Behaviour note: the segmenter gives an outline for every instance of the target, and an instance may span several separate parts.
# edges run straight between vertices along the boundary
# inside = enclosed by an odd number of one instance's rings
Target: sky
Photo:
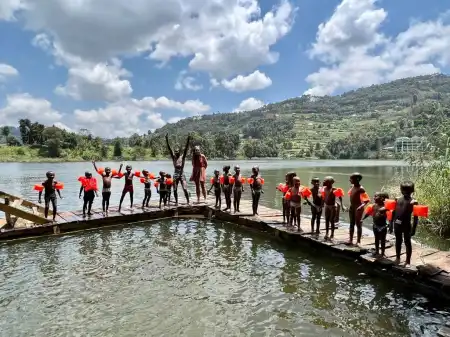
[[[441,0],[283,0],[163,0],[0,0],[0,125],[16,125],[21,117],[75,131],[88,128],[94,135],[107,138],[122,137],[135,133],[142,134],[190,116],[214,113],[236,112],[255,109],[267,104],[306,94],[318,96],[339,94],[349,90],[406,77],[450,71],[450,2]]]

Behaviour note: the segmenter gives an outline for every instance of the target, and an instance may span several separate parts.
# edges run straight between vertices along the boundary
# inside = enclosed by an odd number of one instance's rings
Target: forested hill
[[[354,90],[338,96],[312,97],[304,96],[270,104],[253,111],[237,113],[224,113],[188,118],[173,124],[168,124],[154,132],[154,137],[160,137],[168,133],[172,135],[184,135],[190,132],[195,132],[200,143],[209,149],[216,143],[223,143],[223,137],[239,134],[241,139],[238,153],[247,156],[270,156],[276,154],[282,156],[332,158],[361,158],[390,156],[380,150],[384,147],[393,144],[395,138],[403,136],[413,137],[413,129],[405,127],[412,125],[423,113],[432,108],[430,104],[450,105],[450,76],[436,74],[402,79],[387,83]]]
[[[303,96],[268,105],[254,111],[216,114],[188,118],[144,135],[135,134],[128,138],[105,140],[95,137],[87,129],[74,133],[26,119],[20,119],[15,127],[1,127],[0,141],[8,146],[0,146],[0,160],[35,160],[39,158],[58,158],[62,160],[101,160],[120,159],[132,160],[158,158],[167,158],[168,153],[164,135],[169,134],[172,146],[184,146],[187,133],[192,133],[194,145],[201,145],[205,154],[210,158],[263,157],[278,157],[339,159],[388,158],[399,155],[391,151],[395,139],[400,137],[425,136],[429,141],[433,136],[433,131],[450,117],[450,77],[443,75],[431,75],[398,80],[385,84],[367,87],[336,96],[317,97]]]

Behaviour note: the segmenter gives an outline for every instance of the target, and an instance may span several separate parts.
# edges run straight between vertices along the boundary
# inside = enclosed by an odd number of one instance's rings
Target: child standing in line
[[[307,197],[306,202],[311,208],[311,233],[320,234],[320,223],[324,201],[321,194],[320,185],[320,179],[316,177],[311,180],[312,187],[311,185],[311,192],[312,204]],[[314,230],[315,224],[316,228]]]
[[[105,168],[104,172],[100,172],[97,167],[95,161],[92,161],[95,171],[99,173],[102,177],[103,184],[102,189],[102,208],[104,213],[106,214],[108,213],[109,205],[111,194],[112,177],[113,177],[112,173],[111,168],[107,167]],[[118,176],[120,176],[122,168],[123,165],[121,164],[118,172]]]
[[[351,245],[353,244],[354,230],[356,225],[357,231],[357,245],[361,244],[362,228],[362,220],[364,208],[370,200],[364,188],[361,184],[362,176],[361,174],[356,172],[351,175],[349,180],[352,186],[348,193],[350,198],[349,216],[350,222],[349,239],[348,244]]]
[[[163,203],[165,207],[167,204],[167,193],[166,174],[162,171],[159,172],[159,177],[156,181],[155,186],[160,197],[159,200],[159,208],[161,208],[161,204]]]
[[[242,194],[244,191],[243,184],[243,180],[240,172],[240,168],[237,164],[234,168],[235,173],[233,176],[233,182],[234,180],[233,188],[233,192],[234,200],[233,198],[234,213],[239,212],[240,212],[240,208],[239,207]]]
[[[134,193],[133,182],[134,173],[130,172],[132,171],[132,167],[129,165],[126,166],[126,171],[124,175],[125,179],[124,187],[122,193],[119,204],[119,208],[118,211],[120,212],[122,204],[126,194],[129,193],[130,197],[130,207],[132,211],[133,205],[133,197]],[[119,175],[118,180],[122,177]]]
[[[62,198],[60,190],[56,188],[57,183],[54,179],[56,174],[52,171],[48,171],[46,174],[47,179],[41,184],[44,188],[44,199],[45,205],[44,214],[46,219],[48,216],[50,203],[52,204],[53,214],[53,221],[55,221],[57,212],[57,201],[56,192],[59,196],[61,200]],[[38,197],[38,202],[41,203],[42,190],[40,190]]]
[[[396,199],[396,206],[392,216],[392,220],[389,227],[389,234],[394,230],[396,241],[395,245],[396,247],[396,258],[395,263],[400,264],[401,249],[403,239],[406,247],[406,257],[405,266],[407,267],[411,264],[412,246],[411,237],[415,235],[416,229],[418,222],[418,217],[413,215],[413,209],[414,205],[419,204],[411,197],[415,189],[414,182],[407,181],[400,184],[400,189],[402,197]],[[413,217],[413,222],[411,225],[411,217]]]
[[[144,198],[142,204],[142,208],[147,207],[149,207],[149,203],[151,198],[151,181],[149,176],[149,172],[147,170],[143,170],[142,172],[143,176],[144,190]]]
[[[221,208],[221,188],[220,179],[219,174],[220,176],[220,171],[216,169],[215,171],[214,169],[214,176],[215,177],[211,178],[211,186],[209,190],[208,189],[208,193],[209,195],[211,191],[214,187],[215,199],[215,208]]]
[[[167,203],[170,207],[171,197],[173,183],[169,183],[172,181],[172,176],[170,174],[166,174],[166,185],[167,193],[166,197],[167,199]]]
[[[265,194],[262,188],[263,181],[260,175],[259,167],[255,165],[252,169],[252,174],[250,178],[250,186],[252,197],[252,206],[253,216],[258,215],[258,207],[261,194]]]
[[[301,210],[301,204],[303,195],[302,192],[301,182],[299,177],[293,177],[294,186],[290,189],[286,195],[286,199],[290,201],[290,219],[289,226],[294,226],[297,224],[298,231],[301,232],[301,224],[300,220]]]
[[[373,231],[375,239],[375,257],[383,257],[385,252],[385,248],[388,222],[387,219],[387,215],[389,211],[384,207],[384,201],[389,198],[387,193],[380,192],[376,192],[374,196],[374,204],[367,206],[363,220],[372,215],[373,221]],[[380,252],[380,247],[381,249],[381,255]]]
[[[296,173],[294,172],[288,172],[285,177],[285,184],[281,186],[280,190],[283,194],[282,200],[283,210],[283,223],[288,224],[290,223],[290,211],[291,213],[290,205],[290,201],[286,199],[286,195],[290,188],[294,187],[294,177],[296,177]]]
[[[79,197],[81,200],[82,193],[84,190],[83,205],[83,217],[87,216],[86,215],[86,209],[88,210],[87,214],[88,216],[92,215],[91,211],[93,202],[96,195],[98,198],[97,187],[97,179],[92,177],[92,173],[88,172],[85,172],[85,177],[82,181],[82,184],[80,188]]]
[[[230,173],[230,167],[231,166],[227,165],[223,167],[223,174],[221,178],[221,182],[222,188],[225,198],[226,204],[226,208],[223,210],[226,211],[231,210],[231,186],[230,179],[232,175]]]
[[[335,222],[336,206],[336,198],[340,200],[341,207],[343,210],[342,199],[343,193],[342,189],[333,187],[334,182],[334,178],[330,176],[324,178],[323,184],[322,197],[324,199],[325,219],[326,229],[325,240],[332,240],[334,237]],[[331,232],[331,235],[328,234]]]

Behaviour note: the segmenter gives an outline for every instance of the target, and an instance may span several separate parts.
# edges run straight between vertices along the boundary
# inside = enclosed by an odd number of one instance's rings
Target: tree
[[[19,140],[15,137],[11,135],[10,135],[6,137],[6,142],[7,146],[20,146],[21,144]]]
[[[19,130],[23,144],[30,144],[30,135],[31,121],[28,119],[20,119],[19,122]]]
[[[11,131],[9,126],[3,126],[1,129],[1,135],[6,138],[10,135]]]
[[[117,139],[114,144],[114,149],[113,153],[114,157],[121,157],[122,155],[122,145],[120,141],[120,140]]]
[[[45,145],[47,149],[47,155],[51,158],[60,157],[61,155],[62,142],[63,138],[62,130],[56,127],[47,127],[49,128],[45,128],[41,136],[41,139],[45,140]]]
[[[106,145],[102,145],[101,150],[101,155],[102,159],[104,159],[108,157],[108,153],[109,151],[107,146]]]

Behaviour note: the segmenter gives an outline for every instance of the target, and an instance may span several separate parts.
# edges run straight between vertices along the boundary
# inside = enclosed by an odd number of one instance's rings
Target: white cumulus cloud
[[[201,90],[203,87],[202,85],[194,83],[196,82],[196,81],[195,77],[189,76],[187,75],[187,71],[181,71],[176,81],[175,85],[175,89],[177,90],[181,90],[185,89],[195,91]]]
[[[76,1],[56,0],[35,0],[29,2],[26,8],[14,7],[22,12],[26,27],[49,37],[64,53],[80,57],[83,61],[95,64],[107,61],[114,57],[133,56],[147,52],[152,60],[167,62],[176,57],[187,57],[191,70],[209,72],[220,79],[251,71],[262,64],[271,64],[277,62],[278,54],[270,49],[292,29],[295,9],[290,2],[284,0],[272,10],[263,14],[257,0],[218,0],[214,1],[172,0],[164,1],[163,5],[158,0],[130,0],[126,2],[120,0]]]
[[[254,91],[263,89],[268,87],[272,85],[272,80],[267,76],[263,73],[257,70],[252,73],[246,76],[239,75],[234,78],[230,80],[222,80],[221,83],[224,87],[230,91],[239,93],[249,91]]]
[[[251,97],[250,98],[243,100],[236,109],[233,110],[233,112],[249,111],[257,109],[265,105],[265,104],[263,101],[255,99],[256,98]]]
[[[432,21],[420,22],[416,21],[412,23],[408,29],[394,37],[386,36],[380,31],[380,27],[386,18],[388,13],[383,8],[378,8],[376,0],[343,0],[329,20],[319,25],[316,41],[309,52],[311,57],[320,59],[325,65],[317,71],[306,78],[311,87],[304,93],[317,96],[333,94],[339,91],[352,89],[373,84],[377,84],[405,77],[429,74],[440,72],[442,67],[450,65],[450,27],[444,16]]]
[[[159,110],[169,109],[170,110],[176,110],[190,114],[206,113],[211,107],[197,100],[190,100],[183,102],[173,101],[164,96],[159,98],[145,97],[141,99],[127,99],[109,104],[105,108],[86,110],[75,110],[75,123],[78,128],[85,128],[100,136],[110,138],[128,136],[134,133],[147,133],[148,130],[153,130],[164,126],[166,122]],[[174,122],[176,121],[173,117],[169,122]]]
[[[10,65],[6,64],[0,63],[0,82],[6,81],[9,78],[18,76],[19,74],[18,70]]]
[[[63,116],[62,114],[53,108],[51,102],[41,98],[35,98],[27,93],[21,94],[14,94],[6,96],[6,103],[4,107],[0,109],[0,116],[4,125],[16,125],[19,119],[27,118],[33,121],[37,121],[46,125],[51,125],[61,120]]]

